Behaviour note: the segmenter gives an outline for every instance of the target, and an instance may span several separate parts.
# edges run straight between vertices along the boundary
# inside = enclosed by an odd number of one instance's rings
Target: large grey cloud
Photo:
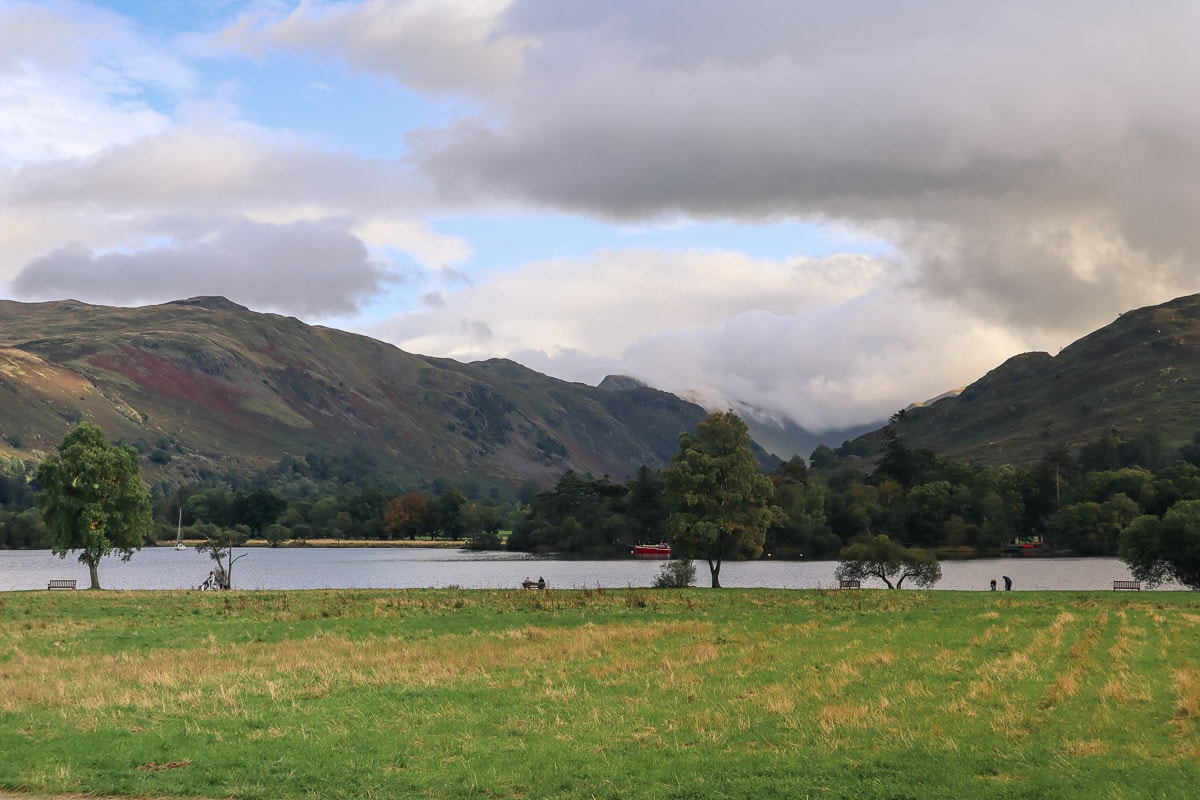
[[[835,4],[823,2],[621,2],[578,4],[528,0],[509,9],[507,32],[539,42],[527,51],[522,76],[476,115],[410,137],[419,161],[448,196],[495,196],[622,220],[671,216],[767,220],[790,216],[846,220],[867,230],[885,230],[914,266],[913,284],[1009,323],[1072,330],[1109,317],[1115,303],[1126,306],[1198,288],[1194,267],[1200,244],[1193,211],[1200,206],[1200,130],[1200,6],[1179,0],[1146,5],[1114,0],[984,4],[917,0]]]
[[[240,221],[203,238],[129,252],[95,252],[81,245],[66,246],[31,261],[16,277],[12,287],[20,296],[34,300],[84,297],[93,302],[127,305],[160,302],[196,295],[223,295],[258,309],[283,311],[313,317],[353,313],[363,300],[379,292],[383,283],[394,278],[380,265],[372,262],[363,244],[337,226],[321,223],[297,222],[282,226]]]

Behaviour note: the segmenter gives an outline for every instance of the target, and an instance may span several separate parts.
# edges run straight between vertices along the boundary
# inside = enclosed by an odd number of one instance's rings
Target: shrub
[[[654,588],[687,588],[694,585],[696,578],[696,569],[693,561],[689,559],[672,559],[663,564],[653,584]]]

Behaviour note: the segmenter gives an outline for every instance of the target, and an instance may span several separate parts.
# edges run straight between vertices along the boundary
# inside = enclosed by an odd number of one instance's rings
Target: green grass
[[[1174,798],[1191,796],[1200,779],[1200,598],[1188,593],[1043,593],[723,590],[631,591],[28,592],[0,595],[0,786],[8,790],[208,798],[579,798]]]

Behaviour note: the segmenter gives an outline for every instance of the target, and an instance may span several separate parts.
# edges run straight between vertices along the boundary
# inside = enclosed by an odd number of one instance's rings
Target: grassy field
[[[1180,798],[1194,796],[1200,781],[1200,599],[1192,593],[1091,593],[712,590],[630,591],[29,592],[0,594],[0,789],[45,793],[214,798],[1041,798]]]

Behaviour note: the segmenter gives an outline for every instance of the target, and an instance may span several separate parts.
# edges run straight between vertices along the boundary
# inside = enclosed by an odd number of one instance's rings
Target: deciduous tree
[[[892,540],[886,534],[864,538],[848,546],[841,551],[835,575],[839,580],[860,580],[873,577],[881,580],[890,588],[900,589],[905,580],[911,578],[914,584],[928,588],[941,579],[941,568],[936,557],[930,552],[917,548],[907,548]]]
[[[81,423],[64,437],[58,452],[42,461],[37,474],[41,489],[36,500],[45,521],[52,552],[61,557],[70,551],[80,550],[79,561],[89,567],[90,588],[99,590],[98,565],[103,557],[116,553],[128,561],[152,528],[151,507],[148,490],[141,480],[136,451],[130,446],[111,445],[100,428],[89,423]]]
[[[233,548],[244,544],[249,536],[249,530],[246,526],[220,527],[205,522],[193,528],[193,536],[199,535],[203,541],[195,546],[198,553],[207,552],[216,564],[216,575],[221,589],[232,589],[232,570],[234,563],[247,555],[247,552],[234,555]]]
[[[1200,591],[1200,500],[1188,500],[1177,503],[1160,519],[1149,515],[1138,517],[1120,534],[1119,557],[1127,564],[1134,577],[1152,586],[1171,580]]]
[[[673,552],[680,557],[705,559],[709,567],[712,587],[719,588],[719,572],[724,559],[755,558],[761,555],[766,530],[779,513],[773,502],[773,487],[769,478],[759,472],[746,424],[734,412],[713,413],[700,423],[694,436],[684,433],[680,438],[680,448],[664,477],[670,517],[668,525]]]
[[[384,530],[391,536],[398,538],[414,539],[421,534],[429,533],[433,525],[432,508],[427,498],[419,492],[414,491],[392,500],[388,503],[385,515]]]

